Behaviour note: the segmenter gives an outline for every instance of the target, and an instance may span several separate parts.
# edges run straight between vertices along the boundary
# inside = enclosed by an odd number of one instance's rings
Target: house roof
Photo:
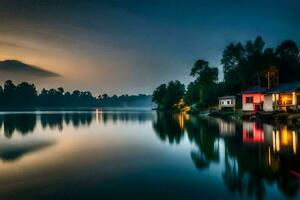
[[[261,93],[266,93],[267,91],[267,89],[259,86],[254,86],[256,87],[253,87],[241,92],[241,94],[246,94]]]
[[[223,97],[218,97],[218,99],[233,99],[237,97],[234,96],[221,96]]]
[[[292,83],[288,83],[280,84],[279,85],[272,87],[274,88],[269,89],[267,93],[271,94],[274,93],[292,92],[296,91],[300,89],[300,82],[290,82]]]

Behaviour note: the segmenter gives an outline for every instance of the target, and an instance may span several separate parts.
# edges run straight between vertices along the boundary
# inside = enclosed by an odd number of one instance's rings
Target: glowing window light
[[[293,146],[293,151],[295,155],[297,152],[297,140],[295,131],[294,130],[292,134]]]
[[[272,100],[274,103],[276,99],[275,98],[275,94],[272,94]]]
[[[276,149],[276,143],[275,132],[273,129],[272,134],[273,148],[274,153]]]
[[[280,142],[279,131],[276,131],[276,151],[280,151]]]
[[[286,127],[281,131],[281,144],[287,146],[287,145],[291,145],[292,141],[292,137],[291,137],[292,135],[290,131],[288,131]]]
[[[282,131],[282,136],[281,134],[282,141],[281,141],[283,145],[287,145],[288,143],[288,134],[286,129],[285,129],[283,130]]]
[[[271,150],[269,146],[268,151],[268,163],[270,167],[271,165]]]
[[[292,104],[295,105],[296,105],[296,95],[294,91],[292,94]]]

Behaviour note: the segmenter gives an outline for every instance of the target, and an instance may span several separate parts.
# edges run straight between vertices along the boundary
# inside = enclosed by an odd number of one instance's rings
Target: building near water
[[[255,86],[255,87],[250,88],[242,92],[241,91],[242,99],[242,110],[245,111],[259,111],[263,109],[264,99],[264,97],[265,93],[266,95],[267,89],[259,86]]]
[[[267,91],[264,97],[264,99],[263,110],[267,112],[276,111],[300,110],[300,82],[293,82],[291,83],[280,84],[276,86],[275,86]]]
[[[235,110],[236,104],[236,97],[234,96],[225,96],[217,98],[219,99],[219,108],[220,110],[226,108],[233,108],[231,109]]]

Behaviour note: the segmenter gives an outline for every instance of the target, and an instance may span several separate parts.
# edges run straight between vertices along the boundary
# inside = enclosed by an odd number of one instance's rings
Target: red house
[[[241,91],[242,99],[242,110],[245,111],[258,111],[263,109],[264,96],[267,90],[268,89],[259,86],[255,86],[255,87],[248,89],[242,92]]]

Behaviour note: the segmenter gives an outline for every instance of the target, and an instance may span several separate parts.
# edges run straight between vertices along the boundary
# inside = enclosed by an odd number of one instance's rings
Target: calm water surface
[[[238,121],[204,117],[193,117],[185,114],[173,115],[164,115],[146,111],[96,111],[88,112],[56,112],[0,113],[0,199],[140,199],[276,199],[300,199],[300,130],[291,124],[265,124],[247,121]]]

